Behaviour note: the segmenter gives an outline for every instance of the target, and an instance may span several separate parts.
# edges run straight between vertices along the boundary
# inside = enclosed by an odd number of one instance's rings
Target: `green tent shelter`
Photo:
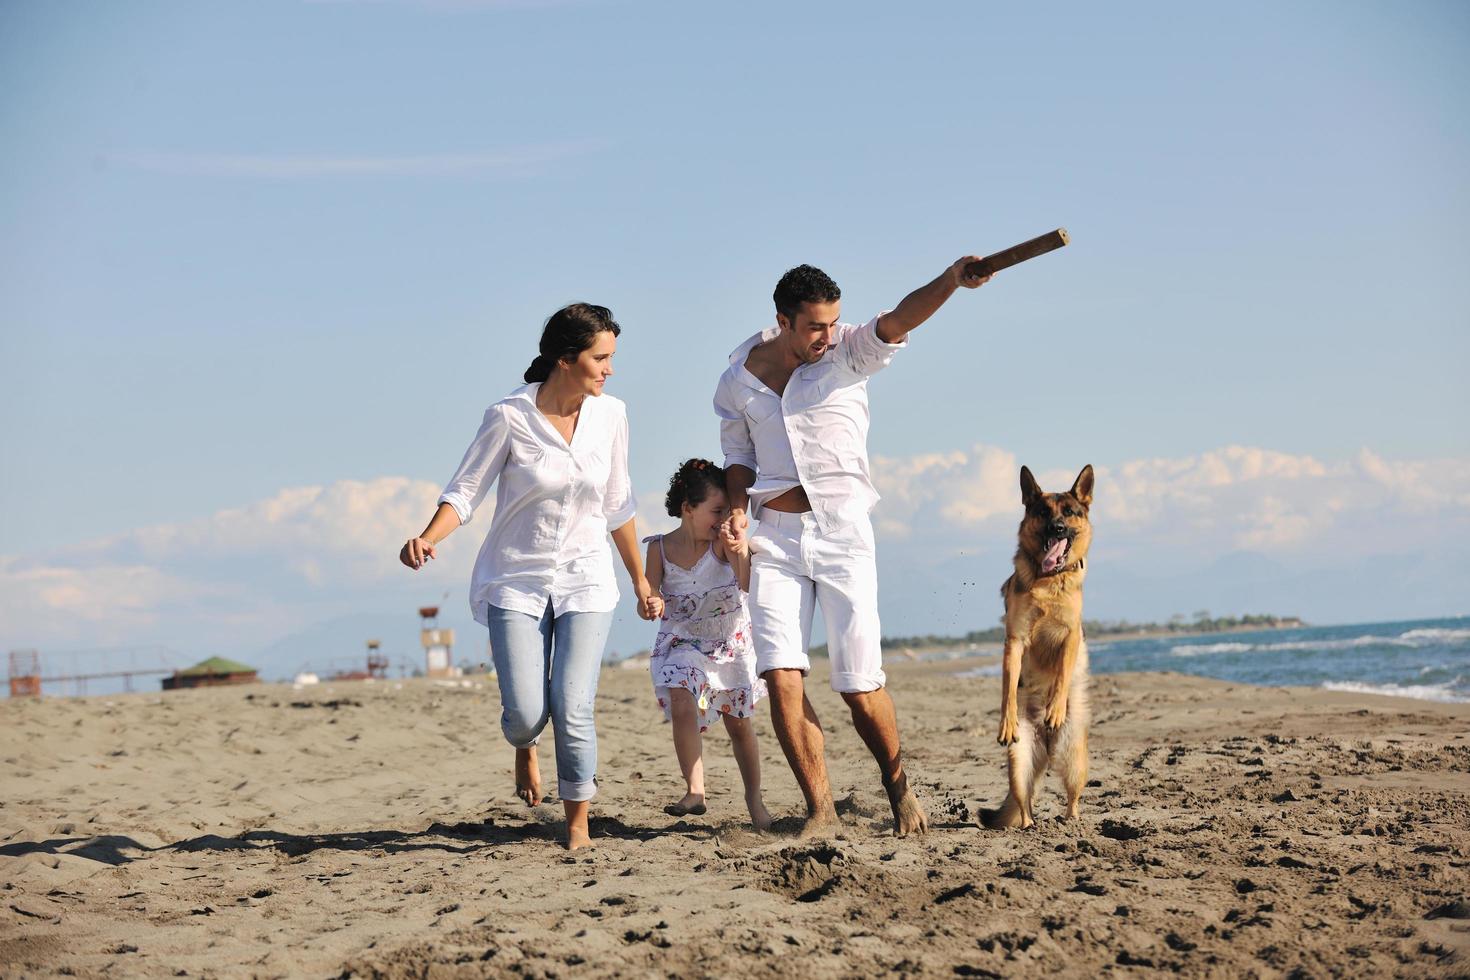
[[[187,669],[176,671],[173,675],[162,680],[163,689],[168,690],[247,683],[253,683],[258,680],[256,668],[221,657],[211,657]]]

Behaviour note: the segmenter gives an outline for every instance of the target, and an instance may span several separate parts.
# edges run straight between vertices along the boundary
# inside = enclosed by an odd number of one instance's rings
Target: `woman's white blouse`
[[[438,499],[453,506],[462,525],[468,523],[492,484],[499,480],[491,528],[479,552],[472,577],[469,601],[476,621],[487,624],[487,604],[540,616],[551,602],[554,613],[612,611],[619,599],[608,533],[631,520],[636,512],[627,467],[628,428],[625,403],[609,395],[589,396],[584,400],[570,446],[534,404],[539,384],[524,385],[490,407],[461,464]]]

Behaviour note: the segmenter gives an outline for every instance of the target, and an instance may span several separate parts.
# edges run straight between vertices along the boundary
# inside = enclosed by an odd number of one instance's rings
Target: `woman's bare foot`
[[[688,815],[700,816],[706,813],[706,807],[704,801],[704,795],[700,793],[688,792],[681,800],[665,807],[663,811],[670,815],[680,817]]]
[[[901,837],[916,833],[920,834],[928,832],[927,818],[915,795],[909,790],[905,773],[901,768],[892,781],[885,776],[882,781],[893,813],[895,835]]]
[[[771,828],[773,821],[771,816],[760,796],[747,797],[747,805],[753,828],[759,832],[764,833]]]
[[[570,851],[593,847],[589,829],[589,801],[563,801],[567,828],[566,849]]]
[[[536,806],[542,801],[538,759],[535,746],[516,749],[515,768],[516,795],[529,806]]]

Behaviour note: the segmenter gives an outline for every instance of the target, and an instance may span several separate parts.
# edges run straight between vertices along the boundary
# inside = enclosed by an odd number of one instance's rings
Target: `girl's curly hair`
[[[712,490],[725,491],[725,470],[710,461],[699,458],[692,458],[683,462],[671,479],[665,500],[666,510],[670,517],[681,517],[683,504],[695,507],[705,501]]]

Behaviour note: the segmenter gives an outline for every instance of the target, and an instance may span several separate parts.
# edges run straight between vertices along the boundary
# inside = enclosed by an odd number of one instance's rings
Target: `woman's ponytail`
[[[523,377],[527,384],[547,381],[557,361],[574,361],[581,352],[591,347],[599,333],[609,331],[615,337],[620,334],[620,328],[607,307],[583,303],[573,303],[554,313],[546,322],[540,341],[538,355],[524,373]]]
[[[538,353],[524,373],[523,377],[526,384],[544,382],[549,378],[553,363],[550,359]]]

